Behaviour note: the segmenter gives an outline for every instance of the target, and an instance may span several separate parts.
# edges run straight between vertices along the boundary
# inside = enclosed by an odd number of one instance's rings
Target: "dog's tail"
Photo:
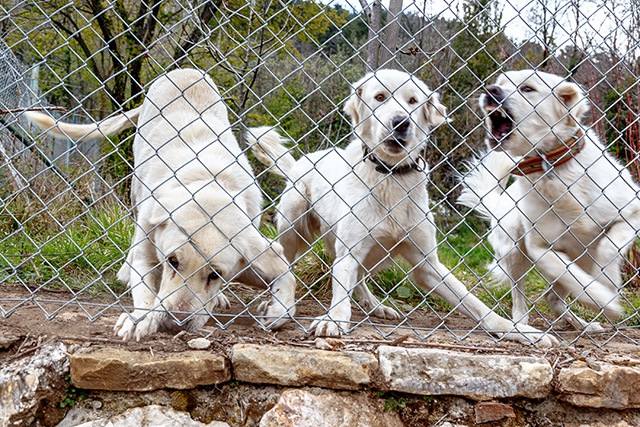
[[[256,128],[250,128],[246,135],[248,144],[259,161],[269,167],[271,172],[287,178],[295,163],[295,159],[284,145],[285,139],[280,136],[276,131],[268,127],[258,127]]]
[[[136,125],[142,108],[141,106],[131,110],[120,114],[97,123],[89,124],[73,124],[57,121],[49,115],[33,111],[28,111],[23,114],[29,122],[44,131],[60,138],[69,138],[73,140],[100,138],[108,137]]]
[[[475,159],[469,162],[469,169],[466,175],[462,177],[461,181],[463,188],[457,202],[474,210],[484,218],[490,221],[496,217],[495,210],[498,205],[500,197],[504,192],[510,175],[509,173],[515,165],[515,162],[506,154],[502,152],[492,151],[483,156]]]

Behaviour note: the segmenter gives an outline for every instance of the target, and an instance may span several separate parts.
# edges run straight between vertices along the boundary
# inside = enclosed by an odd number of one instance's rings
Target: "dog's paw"
[[[348,326],[348,322],[342,322],[333,320],[328,316],[320,316],[315,319],[310,328],[310,330],[315,330],[315,336],[339,336],[343,334],[347,330]]]
[[[554,347],[560,345],[560,341],[555,337],[549,333],[545,333],[529,325],[517,324],[512,331],[503,335],[502,337],[507,340],[518,342],[525,344],[533,344],[542,347]]]
[[[295,306],[288,310],[281,304],[275,301],[265,301],[260,303],[256,311],[260,318],[260,322],[266,327],[273,330],[279,328],[289,321],[295,313]]]
[[[400,320],[403,316],[399,312],[392,308],[384,305],[380,303],[375,309],[370,312],[371,315],[384,319],[395,320]]]
[[[126,313],[121,314],[114,327],[114,331],[115,335],[123,339],[123,341],[128,341],[135,338],[136,341],[140,341],[141,338],[156,332],[159,330],[159,324],[154,313],[150,313],[145,317],[136,323],[134,320],[143,316],[146,312],[137,310],[130,314]]]
[[[221,292],[213,298],[211,305],[211,310],[217,309],[226,310],[230,309],[231,308],[231,304],[228,298]]]
[[[601,331],[605,330],[605,328],[601,323],[597,322],[588,322],[584,327],[584,331],[587,332],[594,332]]]

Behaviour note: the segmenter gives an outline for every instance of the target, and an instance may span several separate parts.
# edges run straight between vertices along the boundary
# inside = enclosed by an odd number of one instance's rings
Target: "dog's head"
[[[486,87],[479,100],[480,106],[487,115],[485,120],[488,131],[487,141],[490,148],[500,148],[515,156],[525,156],[534,148],[541,152],[554,148],[571,137],[580,123],[581,118],[589,109],[584,93],[577,84],[569,82],[558,76],[533,70],[509,71],[499,76],[495,83]]]
[[[368,74],[353,85],[352,93],[345,104],[344,111],[351,117],[353,126],[357,135],[377,156],[391,164],[397,164],[410,157],[415,158],[428,140],[429,129],[446,121],[446,108],[440,103],[438,94],[430,90],[423,82],[411,75],[404,72],[393,70],[380,70],[376,72]]]
[[[217,191],[207,188],[192,194],[186,187],[177,189],[167,196],[159,198],[147,212],[141,211],[140,216],[143,227],[149,231],[149,238],[155,250],[155,258],[160,274],[157,296],[165,313],[160,318],[162,330],[175,331],[179,329],[196,330],[204,325],[208,319],[207,313],[224,285],[233,280],[242,281],[252,285],[264,279],[263,285],[270,281],[271,268],[262,255],[268,248],[268,240],[262,236],[246,213],[246,207],[236,205],[241,202],[241,197],[233,198],[221,189]]]

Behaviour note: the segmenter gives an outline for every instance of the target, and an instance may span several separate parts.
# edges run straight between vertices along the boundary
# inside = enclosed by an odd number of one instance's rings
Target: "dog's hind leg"
[[[620,218],[612,223],[600,240],[594,249],[590,249],[588,254],[593,260],[594,267],[592,273],[598,280],[611,286],[611,288],[617,292],[623,285],[621,268],[624,261],[624,256],[628,251],[633,242],[636,240],[637,230],[640,230],[640,214],[631,215],[627,218]]]
[[[312,213],[304,182],[300,181],[294,186],[288,186],[283,195],[280,203],[277,209],[276,221],[278,230],[278,241],[283,246],[285,255],[289,263],[293,263],[297,258],[305,253],[311,246],[316,239],[316,235],[319,231],[319,219]]]
[[[528,304],[529,300],[526,294],[526,282],[527,274],[533,264],[531,262],[523,251],[523,246],[519,244],[511,247],[509,251],[505,253],[500,253],[497,249],[495,256],[496,260],[491,269],[492,274],[501,281],[511,284],[512,306],[512,318],[515,323],[529,325],[529,313]]]

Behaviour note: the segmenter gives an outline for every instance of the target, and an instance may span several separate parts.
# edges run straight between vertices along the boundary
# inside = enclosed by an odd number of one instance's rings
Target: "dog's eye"
[[[521,92],[530,93],[528,92],[533,92],[536,90],[532,87],[527,85],[525,86],[523,86],[520,88]]]
[[[415,97],[411,97],[408,102],[411,105],[416,104],[418,102],[416,98]]]
[[[174,255],[173,255],[168,258],[168,262],[173,269],[178,270],[180,264],[176,256]]]
[[[221,277],[221,273],[215,270],[209,274],[207,280],[209,283],[220,279]]]
[[[376,101],[381,102],[385,101],[386,97],[383,93],[376,95],[375,98]]]

